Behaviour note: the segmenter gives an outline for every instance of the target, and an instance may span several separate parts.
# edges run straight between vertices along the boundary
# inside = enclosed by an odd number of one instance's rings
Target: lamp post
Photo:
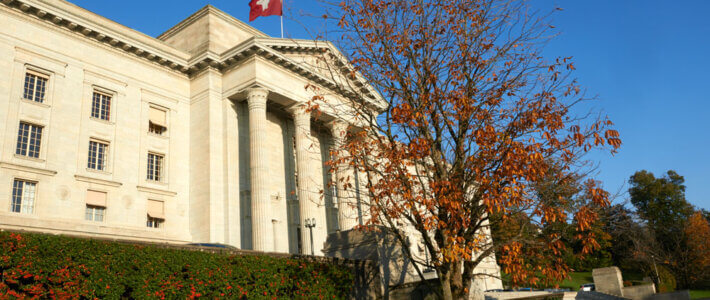
[[[661,281],[659,276],[658,273],[655,261],[655,258],[652,254],[651,256],[653,263],[656,276],[656,279],[658,283],[658,288],[660,288]]]
[[[310,237],[311,255],[314,256],[314,252],[313,233],[313,229],[316,225],[316,223],[315,218],[307,218],[305,221],[305,225],[308,229],[309,227]]]

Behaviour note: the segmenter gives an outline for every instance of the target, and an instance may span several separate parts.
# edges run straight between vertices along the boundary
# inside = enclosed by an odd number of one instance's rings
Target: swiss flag
[[[260,16],[264,16],[277,15],[282,16],[282,0],[251,0],[249,4],[250,10],[249,21],[253,21],[255,19]]]

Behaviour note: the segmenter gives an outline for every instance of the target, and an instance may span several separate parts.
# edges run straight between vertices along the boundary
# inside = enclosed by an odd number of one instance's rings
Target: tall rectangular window
[[[167,115],[166,111],[154,107],[150,107],[149,114],[149,132],[155,134],[159,135],[163,135],[167,129],[167,124],[166,120]]]
[[[30,157],[35,158],[39,158],[42,133],[43,126],[41,126],[30,124],[31,123],[20,122],[18,133],[17,143],[16,150],[16,154]]]
[[[105,214],[107,198],[107,193],[105,192],[91,190],[87,190],[86,197],[86,202],[85,219],[89,221],[103,222]]]
[[[92,101],[92,106],[91,117],[99,119],[109,121],[110,119],[111,96],[104,93],[99,93],[101,92],[94,91]]]
[[[147,179],[154,181],[163,181],[163,174],[164,156],[158,154],[150,153],[148,154],[147,171]]]
[[[32,214],[34,207],[36,192],[36,182],[32,182],[19,179],[15,179],[13,184],[12,199],[12,205],[11,210],[12,212],[21,213]]]
[[[27,72],[25,78],[23,98],[41,103],[44,101],[48,78],[39,75],[34,73]]]
[[[88,157],[88,168],[96,170],[105,171],[106,169],[108,153],[109,144],[91,140],[89,144]]]
[[[152,228],[162,228],[165,219],[165,215],[164,202],[157,200],[147,200],[147,221],[146,226]]]

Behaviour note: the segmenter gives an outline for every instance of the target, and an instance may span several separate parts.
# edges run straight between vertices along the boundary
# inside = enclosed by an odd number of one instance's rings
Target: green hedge
[[[273,299],[277,298],[340,299],[347,297],[353,283],[353,275],[350,268],[341,264],[320,262],[297,257],[292,258],[251,255],[239,255],[182,250],[39,234],[0,232],[0,295],[23,298],[98,298],[102,299],[137,298],[226,298]]]

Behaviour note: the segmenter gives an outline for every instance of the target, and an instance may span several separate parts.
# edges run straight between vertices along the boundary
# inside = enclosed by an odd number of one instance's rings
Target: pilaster
[[[228,101],[222,98],[221,74],[215,70],[209,69],[193,79],[191,83],[190,128],[190,226],[194,241],[199,242],[225,243],[225,214],[224,165],[225,161],[224,142],[223,101]]]

